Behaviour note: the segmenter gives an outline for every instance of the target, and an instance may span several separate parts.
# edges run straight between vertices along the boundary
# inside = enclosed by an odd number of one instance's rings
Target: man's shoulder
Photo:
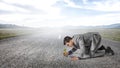
[[[73,38],[82,36],[84,34],[76,34],[72,36],[74,37]]]
[[[88,32],[81,34],[76,34],[72,36],[74,37],[78,37],[86,35],[97,34],[99,34],[99,32]]]
[[[97,34],[98,35],[100,33],[96,32],[86,32],[88,33],[78,34],[73,35],[73,37],[71,38],[75,39],[79,39],[80,40],[84,38],[85,40],[85,38],[89,38],[92,37],[92,36]]]
[[[79,41],[83,39],[83,34],[77,34],[72,37],[74,39],[72,40]]]
[[[86,32],[88,33],[84,33],[87,34],[99,34],[99,32]]]

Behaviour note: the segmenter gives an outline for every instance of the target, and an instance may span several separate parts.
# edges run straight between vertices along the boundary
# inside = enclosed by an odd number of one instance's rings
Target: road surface
[[[102,39],[102,44],[106,46],[111,46],[114,51],[115,51],[115,55],[113,56],[108,56],[100,57],[89,59],[84,60],[72,61],[70,59],[63,56],[63,48],[64,50],[63,41],[63,37],[68,33],[61,33],[61,31],[59,31],[55,33],[53,30],[53,32],[49,32],[49,30],[47,33],[41,32],[34,34],[26,36],[15,37],[6,39],[0,40],[0,68],[120,68],[120,42],[110,40],[106,39]],[[71,32],[70,34],[72,35]],[[68,34],[69,35],[69,32]]]

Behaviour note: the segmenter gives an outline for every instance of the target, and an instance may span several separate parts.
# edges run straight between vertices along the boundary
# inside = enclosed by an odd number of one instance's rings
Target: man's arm
[[[66,52],[63,53],[64,56],[67,56],[73,54],[73,51],[74,53],[77,49],[76,48],[72,48],[70,51]]]
[[[72,53],[74,52],[78,49],[75,48],[72,48],[69,52],[68,50],[68,55],[74,54]]]

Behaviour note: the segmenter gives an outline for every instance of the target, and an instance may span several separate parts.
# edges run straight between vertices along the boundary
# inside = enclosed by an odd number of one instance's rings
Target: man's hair
[[[72,38],[69,36],[68,36],[64,37],[63,45],[64,44],[65,46],[67,41],[68,43]]]

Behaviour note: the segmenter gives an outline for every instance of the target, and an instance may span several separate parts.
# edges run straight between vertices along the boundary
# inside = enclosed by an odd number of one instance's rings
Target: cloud
[[[56,16],[56,15],[39,15],[39,14],[17,14],[17,13],[16,14],[7,14],[7,15],[2,15],[0,16],[0,20],[3,20],[7,22],[12,23],[12,24],[17,24],[17,25],[25,25],[25,26],[31,26],[31,27],[33,26],[34,28],[35,26],[47,25],[48,24],[54,25],[56,22],[52,22],[53,20],[61,19],[64,18],[63,16]],[[38,25],[39,24],[39,25]],[[34,25],[34,26],[33,26]]]
[[[59,9],[52,6],[52,5],[56,3],[57,0],[33,0],[35,1],[31,0],[13,0],[15,1],[8,0],[4,0],[5,3],[10,4],[14,4],[12,6],[23,9],[33,9],[31,11],[37,10],[41,10],[45,12],[50,14],[51,13],[59,13]]]
[[[42,25],[46,22],[48,25],[48,20],[52,20],[55,19],[53,20],[64,18],[64,16],[61,16],[60,13],[60,9],[54,6],[54,4],[58,1],[56,0],[41,0],[43,1],[39,0],[33,0],[35,1],[31,0],[13,0],[15,1],[7,0],[2,0],[4,1],[0,1],[0,11],[2,15],[0,16],[0,20],[5,20],[3,21],[8,22],[13,24],[22,25],[26,25],[31,26],[34,24],[36,25],[40,24],[38,25]],[[8,12],[13,12],[13,14],[10,13],[9,15]],[[5,11],[6,11],[5,13],[4,11]],[[3,11],[4,13],[3,15]],[[31,23],[32,25],[30,25]]]
[[[119,5],[120,7],[120,1],[118,0],[107,0],[104,2],[94,2],[92,3],[96,5],[96,6],[89,9],[95,8],[93,9],[104,11],[120,11]]]
[[[13,13],[13,12],[5,10],[0,10],[0,14],[8,14]]]
[[[120,4],[120,0],[103,0],[105,1],[101,0],[97,1],[97,0],[96,1],[92,0],[88,1],[90,0],[83,0],[82,3],[84,4],[79,4],[79,5],[76,3],[80,3],[82,2],[78,2],[75,0],[70,1],[72,0],[65,0],[63,1],[67,3],[67,5],[65,6],[76,8],[80,8],[89,9],[103,11],[120,11],[120,7],[119,9]]]
[[[40,14],[46,13],[42,10],[38,9],[33,6],[29,5],[25,5],[17,4],[11,4],[11,5],[21,8],[25,9],[30,11],[30,13],[42,13]]]
[[[85,0],[33,0],[1,0],[0,3],[0,23],[4,23],[13,24],[21,25],[35,27],[47,26],[56,27],[70,25],[76,25],[74,26],[83,25],[100,25],[107,24],[118,23],[120,22],[119,17],[120,19],[120,10],[119,8],[120,4],[119,0]]]
[[[29,11],[25,9],[18,7],[12,5],[4,2],[0,2],[0,10],[12,12],[24,12],[28,13]]]
[[[116,23],[120,23],[119,17],[120,19],[120,13],[118,14],[107,14],[94,16],[89,16],[81,17],[77,18],[79,17],[75,18],[73,18],[71,22],[71,23],[74,22],[73,25],[77,26],[78,25],[83,25],[90,26],[103,25],[107,25]],[[69,22],[70,22],[70,21],[69,20]]]

